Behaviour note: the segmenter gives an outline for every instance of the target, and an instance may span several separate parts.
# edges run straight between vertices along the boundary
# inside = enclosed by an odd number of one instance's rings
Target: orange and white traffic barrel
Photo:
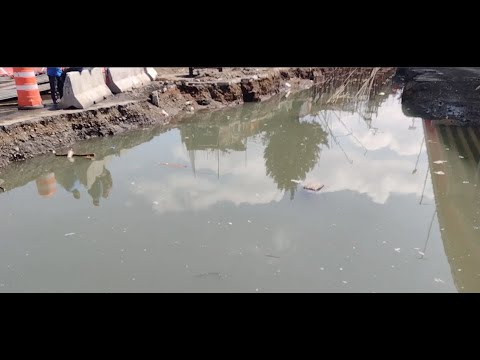
[[[33,68],[25,68],[13,68],[13,73],[17,92],[18,102],[18,109],[23,110],[43,108],[42,100],[41,97],[34,70]]]
[[[37,190],[39,195],[43,197],[49,197],[53,196],[56,192],[56,181],[55,174],[53,173],[48,173],[50,174],[43,175],[36,179]]]

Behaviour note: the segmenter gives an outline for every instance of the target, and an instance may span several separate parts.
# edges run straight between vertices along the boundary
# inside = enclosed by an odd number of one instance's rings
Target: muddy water
[[[400,94],[386,84],[368,99],[353,99],[348,96],[329,102],[335,89],[323,93],[313,90],[228,110],[193,115],[177,128],[166,131],[156,127],[114,137],[83,142],[73,147],[76,152],[96,152],[96,161],[77,159],[72,163],[65,158],[47,156],[14,165],[0,171],[0,183],[7,191],[0,195],[2,226],[0,242],[0,292],[70,291],[290,292],[448,292],[480,290],[479,209],[478,133],[459,134],[426,125],[419,119],[405,117],[401,111]],[[311,180],[325,186],[317,193],[304,190],[302,185]]]

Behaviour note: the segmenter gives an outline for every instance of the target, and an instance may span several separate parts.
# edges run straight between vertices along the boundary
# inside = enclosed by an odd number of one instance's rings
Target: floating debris
[[[320,270],[323,271],[324,271],[324,267],[320,267]]]
[[[306,183],[303,186],[304,189],[314,191],[318,191],[322,189],[325,186],[317,182],[311,181]]]
[[[434,281],[438,283],[445,283],[442,279],[438,278],[434,278]]]
[[[155,205],[159,205],[159,202],[157,201],[153,201],[153,203],[151,204]]]
[[[437,171],[433,173],[439,175],[443,175],[446,174],[442,171]]]
[[[343,284],[348,284],[348,282],[346,281],[342,281]]]
[[[166,162],[168,163],[159,163],[159,165],[167,166],[171,167],[180,168],[187,168],[187,165],[175,163],[170,163]]]
[[[447,163],[447,161],[443,160],[437,160],[439,161],[434,161],[434,164],[440,164]]]
[[[267,254],[264,256],[278,259],[280,259],[280,257],[274,255],[268,254]]]
[[[73,160],[73,157],[81,157],[89,159],[93,159],[95,157],[95,153],[77,154],[74,153],[72,149],[70,149],[67,154],[56,154],[55,152],[55,156],[60,157],[66,157]]]
[[[76,234],[73,232],[72,233],[68,233],[64,234],[65,237],[72,236]]]
[[[425,256],[425,253],[421,251],[418,251],[418,254],[422,256]]]
[[[251,220],[247,220],[248,224],[249,223],[253,222]]]
[[[380,96],[384,96],[386,94],[384,92],[380,92],[379,94]]]
[[[464,159],[465,157],[460,155],[458,156],[460,159]]]
[[[296,184],[300,184],[303,182],[300,180],[291,179],[291,182],[298,183]]]
[[[465,184],[469,184],[469,181],[464,181],[461,183]]]
[[[233,225],[233,223],[232,222],[228,222],[229,225]]]
[[[396,248],[393,250],[399,253],[401,249],[402,248]]]
[[[213,278],[215,277],[220,279],[227,278],[227,275],[224,275],[218,272],[206,272],[208,273],[203,273],[194,275],[194,277],[199,278]]]
[[[463,270],[459,268],[460,269],[456,269],[460,272]]]

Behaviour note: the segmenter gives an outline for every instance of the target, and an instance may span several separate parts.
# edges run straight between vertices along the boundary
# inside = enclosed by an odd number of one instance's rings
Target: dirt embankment
[[[55,151],[64,151],[77,141],[94,137],[102,137],[121,133],[134,128],[156,124],[173,124],[178,121],[181,113],[189,113],[204,109],[215,109],[244,103],[261,101],[283,91],[298,90],[329,81],[333,75],[338,76],[339,69],[329,68],[287,68],[285,69],[239,69],[217,73],[213,70],[206,72],[196,78],[187,79],[179,76],[160,72],[156,81],[140,89],[118,95],[87,110],[63,110],[21,121],[0,125],[0,168],[11,162],[24,160],[33,156]],[[349,74],[347,70],[341,69],[341,73]]]

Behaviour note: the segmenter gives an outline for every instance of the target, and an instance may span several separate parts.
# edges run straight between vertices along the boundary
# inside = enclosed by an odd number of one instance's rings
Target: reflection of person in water
[[[97,176],[94,182],[88,192],[92,198],[94,206],[99,206],[101,196],[102,198],[108,198],[110,191],[112,187],[113,183],[110,171],[103,165],[103,170],[101,174]]]
[[[63,186],[67,192],[72,193],[75,199],[80,199],[80,190],[79,192],[80,184],[76,173],[74,164],[69,163],[62,171],[57,171],[56,174],[57,182]]]
[[[80,199],[80,183],[84,186],[91,197],[95,206],[99,206],[100,202],[100,198],[108,198],[111,189],[113,185],[112,175],[105,165],[106,158],[102,160],[93,161],[85,159],[76,159],[75,162],[67,164],[61,171],[57,172],[57,181],[69,192],[71,192],[76,199]]]

